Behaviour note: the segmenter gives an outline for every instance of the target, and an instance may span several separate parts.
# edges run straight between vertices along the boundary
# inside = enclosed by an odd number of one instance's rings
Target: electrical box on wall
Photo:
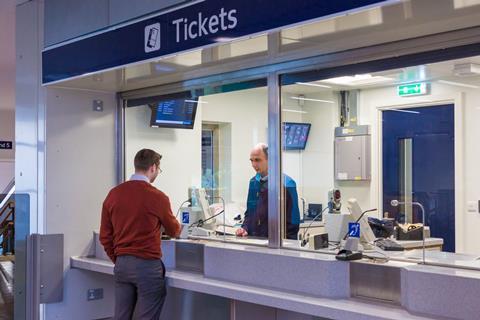
[[[338,181],[367,181],[371,179],[371,138],[368,126],[357,126],[353,127],[339,127],[335,128],[335,140],[334,144],[335,152],[335,179]]]

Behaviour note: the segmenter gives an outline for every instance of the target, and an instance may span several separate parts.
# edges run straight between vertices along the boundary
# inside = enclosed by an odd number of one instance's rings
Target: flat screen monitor
[[[150,105],[152,111],[151,122],[152,127],[176,128],[193,129],[194,125],[196,112],[198,103],[197,99],[192,99],[179,98],[175,99],[162,100]]]
[[[310,123],[302,123],[286,122],[283,124],[284,132],[284,146],[285,150],[303,150],[305,149],[308,138],[311,125]]]

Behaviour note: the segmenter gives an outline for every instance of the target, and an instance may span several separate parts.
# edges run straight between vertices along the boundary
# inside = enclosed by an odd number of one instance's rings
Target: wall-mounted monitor
[[[178,98],[168,99],[158,101],[150,105],[152,112],[150,127],[176,128],[193,129],[194,125],[198,101],[198,97],[194,99]]]
[[[305,123],[283,122],[284,142],[284,146],[285,150],[303,150],[305,149],[308,138],[311,125],[310,123]]]

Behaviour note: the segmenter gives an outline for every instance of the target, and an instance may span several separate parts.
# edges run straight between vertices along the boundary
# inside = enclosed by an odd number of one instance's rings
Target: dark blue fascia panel
[[[323,0],[250,0],[246,1],[232,0],[206,0],[196,4],[141,21],[111,30],[60,46],[45,50],[42,55],[43,79],[44,84],[98,71],[167,55],[216,43],[223,39],[232,39],[270,30],[318,18],[325,17],[387,2],[394,2],[398,0],[343,0],[339,1]],[[151,28],[157,29],[152,34],[147,32]]]

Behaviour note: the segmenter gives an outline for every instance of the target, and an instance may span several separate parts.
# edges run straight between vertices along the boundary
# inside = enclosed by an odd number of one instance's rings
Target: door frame
[[[372,126],[372,135],[372,139],[377,139],[377,148],[372,148],[372,152],[378,153],[371,158],[377,161],[376,167],[378,168],[376,179],[372,175],[372,180],[376,180],[376,189],[378,190],[373,190],[371,197],[378,195],[377,199],[372,199],[372,203],[377,202],[377,207],[383,209],[383,133],[382,112],[394,109],[404,109],[428,107],[445,104],[453,104],[454,108],[454,127],[455,141],[454,140],[455,163],[454,167],[455,177],[455,252],[460,253],[464,252],[467,239],[466,232],[461,232],[466,229],[465,222],[465,193],[464,187],[465,183],[464,168],[464,132],[463,128],[464,124],[465,92],[461,91],[455,94],[445,95],[436,95],[413,97],[409,97],[405,104],[385,104],[376,107],[376,118],[372,122],[376,122],[376,126]],[[376,165],[373,162],[372,167]]]

